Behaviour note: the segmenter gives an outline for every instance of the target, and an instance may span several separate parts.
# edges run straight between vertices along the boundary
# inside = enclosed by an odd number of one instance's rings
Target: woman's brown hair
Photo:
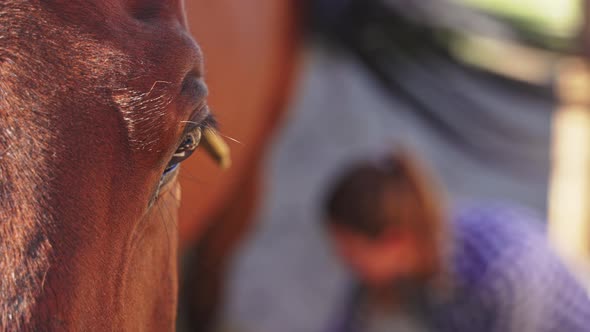
[[[444,217],[444,200],[435,182],[417,160],[408,153],[403,152],[375,161],[365,161],[350,167],[348,171],[341,175],[329,193],[325,202],[326,214],[325,222],[332,226],[344,227],[372,238],[377,237],[385,231],[396,227],[409,226],[418,229],[420,234],[427,236],[439,234]]]

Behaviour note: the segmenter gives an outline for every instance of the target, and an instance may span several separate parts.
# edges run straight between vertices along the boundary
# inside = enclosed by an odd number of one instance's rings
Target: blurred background
[[[306,0],[220,0],[212,1],[190,0],[185,4],[192,32],[204,51],[211,106],[232,149],[233,167],[228,171],[219,170],[205,158],[191,158],[181,172],[183,195],[179,226],[183,253],[183,278],[178,330],[189,331],[326,331],[346,293],[351,276],[334,255],[320,223],[322,199],[334,174],[351,161],[362,159],[375,151],[402,146],[416,154],[433,170],[451,202],[468,200],[508,202],[531,210],[547,223],[548,236],[574,272],[584,278],[590,258],[589,188],[590,88],[586,58],[590,36],[586,31],[584,0]]]

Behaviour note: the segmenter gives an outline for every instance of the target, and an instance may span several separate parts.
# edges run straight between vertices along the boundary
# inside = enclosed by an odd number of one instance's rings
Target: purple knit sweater
[[[431,292],[420,299],[417,310],[419,319],[434,331],[445,332],[583,332],[590,331],[590,298],[587,290],[575,279],[549,245],[542,227],[543,223],[525,211],[502,205],[472,206],[455,210],[452,226],[453,248],[448,258],[453,286],[451,292],[444,295]],[[335,331],[362,331],[362,324],[351,319],[356,306],[352,300],[340,325]]]

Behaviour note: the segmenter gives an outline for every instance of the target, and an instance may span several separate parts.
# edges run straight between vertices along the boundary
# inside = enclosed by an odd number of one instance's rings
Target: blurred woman
[[[436,331],[471,332],[555,332],[562,331],[575,332],[590,331],[590,300],[587,292],[570,273],[550,247],[541,228],[542,223],[524,211],[502,204],[465,204],[445,211],[443,197],[436,191],[432,180],[407,156],[397,156],[382,160],[359,163],[339,178],[327,199],[325,225],[334,243],[337,252],[357,277],[358,281],[342,314],[337,318],[330,332],[392,330],[392,326],[384,326],[383,320],[395,312],[404,312],[429,329]],[[413,332],[420,327],[412,327]]]

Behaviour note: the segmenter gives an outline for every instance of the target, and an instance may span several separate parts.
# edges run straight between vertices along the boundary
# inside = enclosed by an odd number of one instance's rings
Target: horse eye
[[[167,167],[166,170],[169,170],[174,168],[181,162],[189,158],[199,145],[202,135],[202,129],[198,127],[193,130],[187,133],[184,139],[177,149]]]

